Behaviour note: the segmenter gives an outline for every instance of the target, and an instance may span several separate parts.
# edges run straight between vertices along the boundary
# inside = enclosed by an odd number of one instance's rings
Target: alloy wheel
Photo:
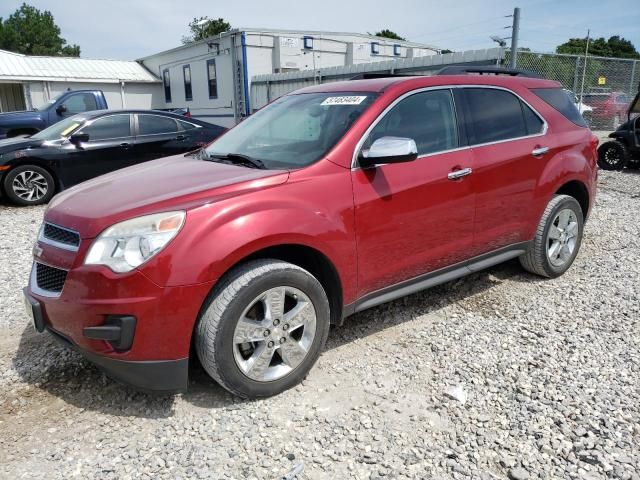
[[[235,328],[233,339],[233,353],[236,364],[245,375],[255,381],[264,382],[277,380],[287,375],[302,363],[311,348],[316,332],[316,311],[310,299],[301,290],[287,286],[282,286],[270,289],[254,298],[243,312]]]
[[[26,170],[21,172],[13,179],[12,188],[15,194],[20,198],[26,201],[33,202],[40,200],[47,194],[49,187],[47,181],[43,175],[35,171],[30,170]]]
[[[567,208],[559,211],[556,215],[549,229],[547,236],[547,257],[553,266],[560,267],[566,264],[572,257],[577,245],[579,230],[578,218],[573,210]]]

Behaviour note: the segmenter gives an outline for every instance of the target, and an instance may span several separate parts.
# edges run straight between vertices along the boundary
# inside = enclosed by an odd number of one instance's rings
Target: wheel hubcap
[[[12,188],[15,194],[20,198],[27,201],[36,201],[42,199],[47,194],[48,188],[46,179],[38,172],[28,170],[18,174],[14,179],[12,183]]]
[[[235,328],[233,339],[233,351],[236,364],[245,375],[253,380],[264,382],[276,380],[288,374],[301,364],[306,357],[313,342],[316,331],[316,312],[310,299],[301,291],[292,287],[277,287],[266,291],[255,298],[244,311]]]
[[[547,239],[547,257],[553,266],[560,267],[566,264],[571,258],[575,250],[578,238],[579,231],[579,227],[576,215],[571,209],[562,209],[555,217],[548,232]]]

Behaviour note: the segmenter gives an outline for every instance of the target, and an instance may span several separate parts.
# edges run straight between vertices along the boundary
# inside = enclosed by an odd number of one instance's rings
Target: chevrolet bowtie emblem
[[[34,257],[40,258],[43,252],[43,249],[36,243],[33,248],[32,252]]]

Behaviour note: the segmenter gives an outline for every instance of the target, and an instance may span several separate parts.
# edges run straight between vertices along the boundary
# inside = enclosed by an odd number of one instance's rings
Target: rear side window
[[[163,134],[177,132],[178,128],[177,121],[171,118],[154,115],[138,115],[139,134],[142,135]]]
[[[532,89],[533,93],[535,94],[560,113],[566,118],[575,124],[582,127],[587,127],[586,123],[575,104],[567,93],[560,88],[539,88],[537,89]],[[582,100],[585,101],[586,97]]]
[[[543,120],[528,106],[521,102],[521,104],[525,120],[528,135],[532,135],[542,133],[544,124]]]
[[[481,144],[523,137],[529,135],[522,103],[514,94],[504,90],[485,88],[467,88],[465,93],[471,117],[472,125],[470,135],[472,144]],[[536,129],[533,119],[529,119],[532,129]],[[542,128],[540,123],[538,131]]]

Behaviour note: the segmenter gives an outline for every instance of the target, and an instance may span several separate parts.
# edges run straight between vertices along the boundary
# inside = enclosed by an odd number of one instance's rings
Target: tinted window
[[[472,88],[464,90],[472,119],[471,138],[471,144],[480,144],[522,137],[528,135],[520,100],[513,94],[503,90],[487,88]],[[566,99],[568,97],[563,93]]]
[[[96,110],[97,108],[96,100],[94,95],[86,93],[72,95],[63,102],[63,103],[67,109],[67,114],[75,114],[88,111]]]
[[[450,90],[446,89],[417,93],[402,100],[387,113],[378,123],[371,132],[364,145],[366,149],[377,139],[388,136],[411,138],[415,141],[420,155],[452,149],[458,147],[458,134],[455,116],[455,110]]]
[[[190,65],[184,65],[183,68],[184,85],[185,93],[185,100],[190,101],[188,100],[192,100],[192,95],[191,74]]]
[[[130,126],[130,120],[129,115],[122,114],[120,115],[112,115],[99,118],[86,127],[82,128],[81,133],[89,134],[89,141],[93,141],[100,140],[127,137],[131,135]]]
[[[170,74],[168,69],[163,70],[163,83],[165,96],[165,100],[167,103],[171,102],[171,93],[170,78]]]
[[[528,135],[532,135],[542,133],[543,127],[544,122],[530,107],[523,103],[521,103],[522,109],[524,116]]]
[[[139,135],[145,135],[171,133],[176,132],[178,129],[177,123],[174,119],[166,117],[154,115],[139,115],[138,117]]]
[[[177,120],[178,123],[183,130],[188,130],[196,128],[198,126],[191,123],[179,120]]]
[[[216,69],[215,60],[207,60],[207,74],[209,97],[212,98],[217,98],[218,95],[217,90],[217,76]]]
[[[561,88],[545,88],[543,89],[531,89],[535,94],[560,113],[569,120],[579,126],[586,127],[587,125],[575,104],[570,99]],[[583,103],[589,104],[590,96],[585,95],[583,98]]]

